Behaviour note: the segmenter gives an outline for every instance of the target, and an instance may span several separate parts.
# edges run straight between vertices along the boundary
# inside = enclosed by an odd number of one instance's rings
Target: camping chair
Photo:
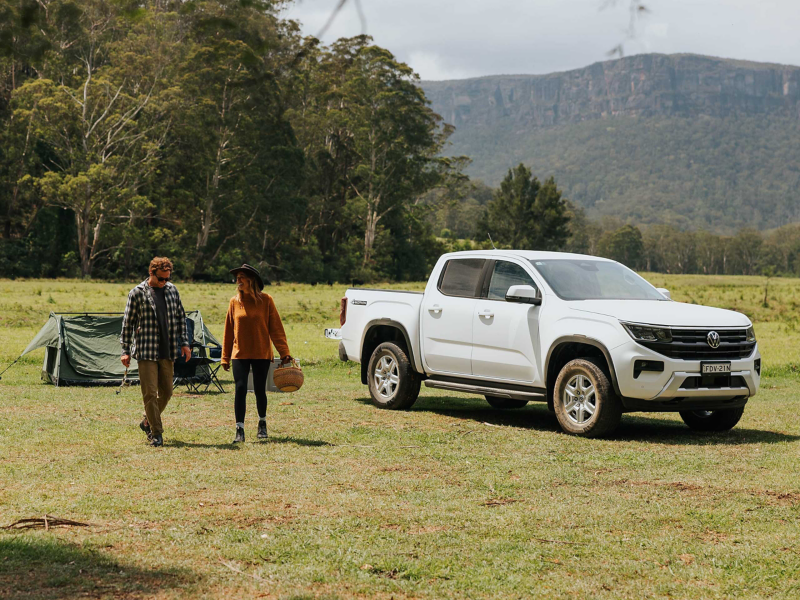
[[[186,385],[189,391],[196,393],[207,392],[211,385],[221,392],[225,392],[217,374],[221,366],[221,358],[222,348],[218,345],[204,345],[195,341],[194,333],[195,323],[191,318],[186,319],[187,336],[190,341],[192,356],[189,361],[184,361],[181,356],[175,363],[175,385]],[[205,383],[204,389],[199,388]]]
[[[200,386],[206,384],[206,391],[211,380],[209,373],[203,367],[208,359],[203,354],[204,347],[194,342],[194,322],[187,318],[186,322],[187,336],[190,341],[191,356],[188,361],[184,360],[183,356],[179,356],[174,363],[174,372],[173,387],[180,385],[186,385],[188,391],[195,393],[201,393]]]
[[[208,391],[208,388],[213,385],[219,392],[226,393],[218,377],[218,372],[221,367],[221,363],[222,347],[218,345],[206,345],[194,344],[199,350],[202,361],[198,367],[208,375],[208,380],[203,391]]]

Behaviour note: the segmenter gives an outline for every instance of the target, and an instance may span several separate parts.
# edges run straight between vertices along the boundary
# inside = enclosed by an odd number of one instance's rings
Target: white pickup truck
[[[627,267],[610,260],[584,255],[533,251],[491,250],[450,253],[439,258],[424,293],[350,288],[341,302],[340,329],[328,330],[326,335],[340,340],[339,358],[361,363],[361,378],[378,408],[407,409],[417,400],[422,382],[429,387],[483,395],[492,407],[508,409],[524,407],[529,401],[546,401],[566,433],[586,436],[606,435],[616,428],[624,411],[677,411],[691,429],[706,431],[727,431],[739,422],[748,399],[757,393],[760,381],[761,361],[752,324],[745,315],[732,311],[671,301],[668,290],[656,288]]]

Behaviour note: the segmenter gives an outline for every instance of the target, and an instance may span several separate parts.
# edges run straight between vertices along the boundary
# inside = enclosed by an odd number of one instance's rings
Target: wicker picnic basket
[[[276,368],[273,375],[273,381],[276,387],[282,392],[293,392],[298,390],[302,387],[304,380],[303,373],[296,358],[287,363],[283,363]]]

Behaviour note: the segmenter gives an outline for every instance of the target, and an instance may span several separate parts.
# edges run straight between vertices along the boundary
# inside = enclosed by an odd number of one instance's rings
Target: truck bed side
[[[377,290],[361,288],[349,288],[346,292],[346,319],[341,329],[343,343],[348,359],[366,364],[374,348],[381,341],[397,340],[407,353],[414,367],[419,373],[423,373],[420,351],[419,326],[420,310],[424,293],[392,290]]]

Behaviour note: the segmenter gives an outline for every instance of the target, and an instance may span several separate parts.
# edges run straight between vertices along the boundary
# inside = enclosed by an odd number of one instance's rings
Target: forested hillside
[[[497,76],[459,81],[422,82],[434,110],[455,127],[447,153],[472,158],[466,173],[495,187],[511,166],[523,162],[541,176],[554,175],[567,198],[586,209],[589,217],[614,216],[635,224],[668,223],[684,229],[707,229],[728,234],[742,227],[771,228],[800,220],[800,68],[685,55],[644,55],[600,63],[571,72],[539,76]]]
[[[280,18],[284,0],[216,0],[178,1],[46,0],[39,2],[0,1],[0,276],[140,277],[153,255],[168,255],[175,260],[177,278],[220,279],[243,260],[259,266],[270,280],[318,281],[422,278],[440,249],[416,199],[458,175],[458,168],[440,155],[449,130],[431,110],[412,70],[366,36],[338,40],[329,47],[301,34],[297,23]]]

